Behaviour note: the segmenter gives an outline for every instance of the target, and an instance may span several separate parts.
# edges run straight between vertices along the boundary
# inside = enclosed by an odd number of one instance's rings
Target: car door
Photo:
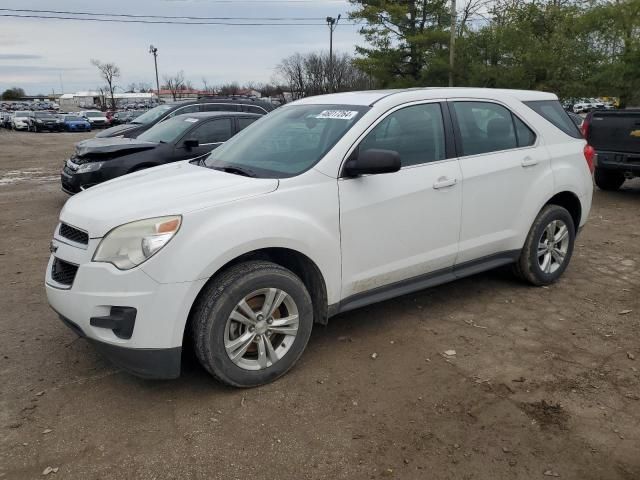
[[[197,125],[185,134],[178,144],[176,150],[179,156],[178,160],[191,159],[209,153],[230,138],[234,132],[234,126],[232,118],[227,117],[199,121]],[[185,146],[185,140],[198,140],[198,146],[192,147]]]
[[[402,166],[399,172],[339,179],[341,242],[342,252],[343,298],[367,292],[393,289],[402,281],[419,281],[427,274],[435,272],[449,272],[457,255],[462,198],[460,185],[461,171],[454,153],[448,112],[439,101],[399,107],[387,113],[372,126],[356,147],[361,151],[372,149],[392,150],[399,153]]]
[[[540,198],[549,198],[552,188],[549,154],[534,129],[504,105],[490,101],[476,101],[458,100],[449,102],[456,133],[456,145],[462,172],[462,225],[460,237],[460,249],[456,265],[494,255],[516,255],[526,232],[522,231],[523,216],[528,210],[538,208]]]

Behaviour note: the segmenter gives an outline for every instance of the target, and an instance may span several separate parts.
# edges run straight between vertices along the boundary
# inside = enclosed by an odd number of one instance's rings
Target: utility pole
[[[333,80],[333,33],[341,17],[340,13],[336,18],[330,17],[326,17],[326,21],[328,25],[330,30],[329,63],[329,92],[332,93],[334,89]]]
[[[158,49],[152,45],[150,45],[149,49],[149,53],[151,53],[154,57],[155,73],[156,79],[157,93],[157,97],[158,104],[160,101],[160,94],[159,79],[158,74],[157,59],[157,55]]]
[[[454,53],[456,33],[456,25],[457,21],[456,16],[456,0],[451,0],[451,29],[449,59],[449,87],[454,87],[454,73],[455,53]]]

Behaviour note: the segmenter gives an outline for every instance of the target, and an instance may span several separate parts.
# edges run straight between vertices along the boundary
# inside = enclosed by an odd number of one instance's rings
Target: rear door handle
[[[521,163],[522,167],[526,167],[533,166],[537,164],[538,164],[538,160],[528,156],[524,158]]]
[[[434,190],[435,189],[441,189],[450,187],[454,186],[457,182],[457,179],[450,179],[447,177],[440,177],[433,185]]]

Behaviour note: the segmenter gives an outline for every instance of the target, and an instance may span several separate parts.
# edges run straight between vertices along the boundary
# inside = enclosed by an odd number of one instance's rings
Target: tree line
[[[373,77],[380,87],[443,86],[448,85],[450,72],[455,86],[534,89],[551,91],[562,97],[605,96],[619,97],[621,105],[640,102],[640,0],[466,0],[457,14],[456,28],[453,35],[455,48],[454,65],[450,68],[449,58],[451,42],[452,14],[448,0],[350,0],[352,8],[350,19],[365,22],[360,31],[368,45],[356,47],[356,66]]]

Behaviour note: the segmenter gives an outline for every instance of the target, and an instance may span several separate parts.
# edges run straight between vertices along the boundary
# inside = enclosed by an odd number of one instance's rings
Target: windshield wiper
[[[252,170],[246,169],[242,167],[232,166],[226,166],[224,167],[212,167],[213,169],[221,171],[232,174],[240,175],[250,177],[256,177],[256,175]]]

